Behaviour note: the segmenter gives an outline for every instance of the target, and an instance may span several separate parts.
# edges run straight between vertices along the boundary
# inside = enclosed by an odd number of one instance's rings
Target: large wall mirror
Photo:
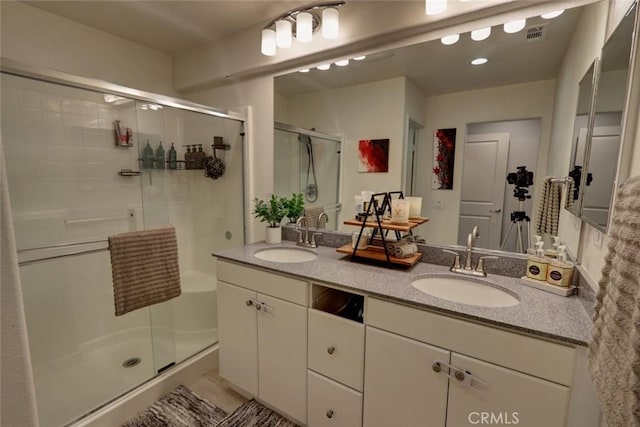
[[[584,172],[585,159],[590,127],[591,110],[593,105],[594,90],[597,65],[595,60],[589,68],[579,83],[578,101],[577,106],[573,132],[571,156],[568,176],[572,181],[572,185],[567,196],[568,200],[565,204],[565,208],[576,216],[580,214],[582,176]],[[592,180],[592,176],[588,176],[585,181],[585,185],[590,185]]]
[[[582,218],[595,227],[606,232],[612,207],[615,190],[624,114],[630,75],[630,66],[637,9],[635,2],[629,11],[612,34],[603,47],[596,87],[595,103],[593,110],[593,123],[587,151],[588,155],[587,172],[583,177],[584,199],[582,205]]]
[[[506,33],[501,25],[492,26],[490,37],[481,41],[472,40],[469,33],[461,34],[456,44],[446,46],[439,39],[367,55],[365,59],[332,64],[325,71],[314,68],[275,77],[275,120],[295,126],[341,137],[339,200],[343,205],[337,223],[339,230],[350,230],[341,223],[355,214],[354,196],[363,190],[382,191],[404,190],[405,194],[423,197],[422,214],[431,220],[416,230],[432,244],[453,245],[466,243],[466,227],[481,224],[481,238],[476,242],[479,247],[516,252],[517,243],[511,213],[523,210],[533,224],[538,186],[547,174],[558,77],[565,57],[569,54],[577,31],[589,21],[582,18],[598,3],[567,10],[555,19],[544,19],[539,16],[527,17],[526,28],[514,34]],[[321,175],[335,172],[320,170],[323,138],[312,138],[297,150],[282,150],[275,139],[275,171],[295,171],[291,181],[276,176],[275,193],[288,194],[305,191],[309,144],[313,144],[319,191],[323,192]],[[455,129],[455,161],[451,189],[443,189],[435,182],[433,170],[438,161],[437,129]],[[362,170],[359,160],[359,140],[388,139],[387,173],[370,173]],[[507,175],[517,173],[521,165],[534,174],[534,185],[517,185],[507,181]],[[569,136],[561,139],[568,159],[573,120],[563,120]],[[585,67],[571,84],[575,86],[594,57],[584,58]],[[566,160],[562,160],[558,177],[567,176]],[[472,60],[487,57],[488,63],[472,65]],[[602,6],[597,19],[607,20]],[[337,150],[324,150],[334,157]],[[481,204],[483,213],[473,211]],[[574,105],[567,115],[574,117]]]

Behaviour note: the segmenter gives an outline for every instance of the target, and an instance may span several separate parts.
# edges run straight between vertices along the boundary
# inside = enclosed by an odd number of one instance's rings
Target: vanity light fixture
[[[526,19],[522,18],[524,19],[519,19],[508,22],[506,22],[503,26],[503,28],[505,33],[516,33],[522,30],[526,25]]]
[[[363,56],[358,56],[353,58],[353,60],[360,61],[366,59],[366,55],[361,55]]]
[[[427,15],[436,15],[444,12],[447,8],[447,0],[425,0],[425,7]]]
[[[343,59],[345,60],[340,60],[335,62],[335,65],[343,67],[349,65],[349,59]]]
[[[300,73],[307,73],[311,70],[308,68],[304,69],[299,70]]]
[[[331,65],[332,64],[323,64],[318,66],[317,65],[317,69],[325,71],[323,70],[329,70]]]
[[[448,35],[441,38],[441,43],[444,45],[452,45],[459,41],[460,36],[458,35],[460,34],[451,34],[453,35]]]
[[[561,10],[559,10],[547,13],[540,15],[542,19],[552,19],[557,17],[561,15],[564,11],[563,9]]]
[[[472,65],[482,65],[487,63],[488,61],[488,59],[483,57],[478,57],[480,58],[473,59],[471,62]]]
[[[491,32],[491,27],[487,27],[482,29],[474,30],[471,32],[471,36],[472,40],[477,41],[481,41],[486,39],[490,36]]]
[[[299,42],[311,42],[314,34],[321,26],[322,30],[322,37],[329,40],[337,39],[339,35],[339,12],[337,8],[345,4],[344,0],[336,0],[322,2],[290,10],[268,23],[262,30],[261,53],[267,56],[274,56],[279,48],[288,48],[292,46],[293,36]]]

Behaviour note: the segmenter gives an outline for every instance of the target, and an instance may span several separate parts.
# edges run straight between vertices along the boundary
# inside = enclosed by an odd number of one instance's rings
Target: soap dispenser
[[[166,160],[165,155],[165,151],[162,145],[162,142],[160,141],[159,145],[156,151],[155,162],[155,168],[158,169],[165,169],[165,164]]]
[[[544,242],[540,241],[535,244],[536,248],[536,252],[535,255],[529,255],[527,263],[527,269],[526,274],[529,278],[540,281],[545,281],[547,276],[548,264],[548,260],[544,256],[544,250],[543,248]]]
[[[545,256],[550,258],[555,259],[558,257],[559,251],[559,247],[560,245],[558,236],[552,236],[553,240],[553,245],[552,243],[553,248],[548,248],[550,249],[545,250]]]
[[[567,260],[566,251],[566,247],[563,245],[559,245],[557,259],[551,261],[549,265],[546,281],[547,283],[564,287],[569,287],[572,283],[574,267],[573,263]]]
[[[153,150],[150,144],[148,139],[146,145],[144,148],[142,154],[142,162],[143,168],[148,169],[154,168],[153,167],[154,159]]]
[[[177,168],[177,151],[175,150],[174,143],[172,143],[170,148],[168,152],[168,158],[169,162],[168,165],[168,169],[172,170],[176,170]]]
[[[184,154],[185,169],[192,169],[192,157],[191,146],[189,145],[185,145],[186,149],[185,156]]]
[[[195,157],[196,157],[196,168],[199,169],[204,169],[204,164],[206,159],[206,155],[203,150],[203,146],[202,144],[198,144],[198,150]]]

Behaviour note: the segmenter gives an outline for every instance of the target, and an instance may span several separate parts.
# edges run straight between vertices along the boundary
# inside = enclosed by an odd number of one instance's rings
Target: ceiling
[[[81,1],[23,0],[26,4],[106,32],[133,42],[171,54],[228,36],[259,24],[264,24],[284,12],[299,6],[309,4],[309,0],[216,0],[202,1],[180,0],[162,1],[136,0],[116,1],[86,0]]]
[[[525,29],[515,34],[507,34],[499,27],[493,27],[491,37],[481,42],[471,41],[469,33],[463,34],[455,45],[443,46],[439,39],[368,56],[364,61],[351,61],[347,67],[331,66],[331,70],[321,71],[314,68],[308,73],[297,72],[277,77],[275,81],[275,91],[285,96],[405,76],[415,83],[428,95],[433,95],[555,78],[578,21],[581,9],[575,8],[550,21],[538,17],[529,18]],[[541,41],[527,42],[526,29],[544,24],[544,37]],[[478,56],[490,59],[486,65],[472,66],[470,61]]]

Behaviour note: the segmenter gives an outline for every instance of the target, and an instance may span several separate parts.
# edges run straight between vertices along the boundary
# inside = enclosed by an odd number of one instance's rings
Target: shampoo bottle
[[[170,148],[168,152],[168,158],[169,162],[168,164],[168,168],[172,170],[176,170],[177,168],[177,151],[175,150],[174,143],[172,143]]]
[[[151,148],[150,144],[148,139],[147,143],[143,150],[142,155],[142,162],[143,168],[148,169],[154,168],[153,167],[154,159],[152,146]]]
[[[192,169],[192,156],[191,147],[190,145],[186,145],[186,151],[184,156],[185,168],[186,169]]]
[[[163,147],[162,146],[162,142],[160,142],[158,147],[156,151],[155,162],[155,168],[158,169],[165,169],[165,164],[166,160],[165,155],[165,151]]]
[[[527,270],[526,275],[530,278],[535,280],[544,281],[546,280],[548,267],[548,260],[544,256],[544,251],[543,247],[544,243],[540,241],[535,244],[536,248],[536,255],[529,255],[527,265]]]
[[[202,144],[198,144],[198,150],[196,154],[195,152],[196,164],[196,168],[199,169],[204,169],[204,165],[206,158],[206,154],[204,153]]]
[[[564,287],[569,287],[572,283],[574,267],[573,263],[567,260],[566,251],[565,253],[566,248],[564,245],[560,245],[557,250],[559,250],[557,259],[553,260],[550,262],[546,279],[547,283]]]

